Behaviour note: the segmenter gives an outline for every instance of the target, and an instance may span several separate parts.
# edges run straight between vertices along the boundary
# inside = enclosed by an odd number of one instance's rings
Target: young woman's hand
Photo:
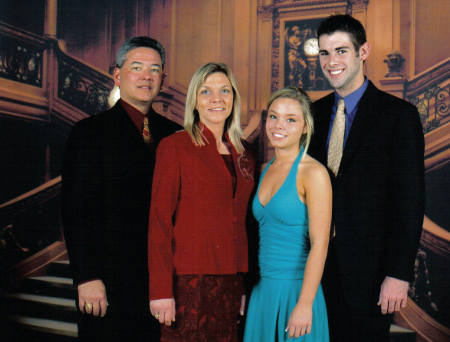
[[[292,311],[285,331],[289,334],[289,338],[297,337],[305,335],[310,333],[312,325],[312,307],[304,305],[297,304]]]

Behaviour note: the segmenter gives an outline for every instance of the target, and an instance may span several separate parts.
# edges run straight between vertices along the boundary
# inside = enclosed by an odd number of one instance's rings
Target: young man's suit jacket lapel
[[[367,134],[377,114],[374,99],[376,96],[376,89],[369,80],[369,85],[359,103],[357,112],[344,147],[343,153],[337,177],[332,178],[339,178],[345,170],[345,169],[352,161],[355,154],[368,135]],[[319,160],[322,164],[327,165],[327,148],[326,144],[329,130],[332,112],[332,107],[334,103],[334,92],[315,104],[314,108],[315,110],[315,129],[312,144],[311,142],[310,152],[312,156]]]
[[[369,135],[368,133],[377,114],[376,111],[376,106],[374,101],[375,97],[376,89],[369,80],[369,85],[359,102],[357,111],[345,145],[338,173],[338,178],[345,170],[346,166],[352,163],[353,157],[361,145]]]

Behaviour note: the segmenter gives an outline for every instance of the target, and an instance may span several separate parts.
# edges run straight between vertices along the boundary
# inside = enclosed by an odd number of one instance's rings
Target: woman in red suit
[[[254,186],[254,159],[246,150],[241,139],[242,133],[240,126],[240,97],[230,68],[224,64],[208,63],[197,70],[191,80],[187,94],[184,124],[185,129],[161,141],[157,153],[149,226],[149,245],[150,303],[151,314],[162,324],[162,341],[237,341],[237,316],[240,311],[243,315],[244,294],[241,273],[247,272],[247,240],[245,222],[249,198]]]

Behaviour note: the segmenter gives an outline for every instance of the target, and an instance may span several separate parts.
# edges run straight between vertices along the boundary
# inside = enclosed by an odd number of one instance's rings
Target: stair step
[[[76,308],[75,304],[76,306],[75,300],[63,298],[54,297],[37,295],[25,293],[12,293],[14,294],[9,294],[8,297],[23,300],[40,303],[56,305],[66,307],[71,307]]]
[[[415,331],[412,330],[395,324],[391,324],[390,328],[390,332],[393,333],[414,333],[415,335]]]
[[[61,320],[69,322],[77,322],[77,312],[75,300],[70,299],[46,296],[24,293],[14,293],[8,295],[8,300],[9,314],[13,316],[19,316],[21,315],[33,317],[38,317],[50,320]]]
[[[70,261],[67,259],[65,260],[57,260],[52,262],[54,263],[66,265],[70,265]]]
[[[53,276],[71,278],[72,276],[72,271],[70,267],[70,264],[68,260],[60,260],[58,261],[53,262],[48,266],[47,271],[47,275],[49,276]]]
[[[76,290],[73,285],[73,281],[71,278],[51,276],[40,276],[38,277],[30,277],[24,280],[21,287],[21,291],[30,293],[38,295],[44,295],[74,299],[76,298]]]
[[[53,283],[69,285],[73,285],[73,279],[69,278],[52,276],[37,276],[35,277],[30,277],[27,279],[32,279],[46,282]]]
[[[393,324],[391,324],[390,329],[390,341],[393,342],[415,342],[416,340],[416,332],[412,330]]]
[[[61,335],[57,335],[50,332],[46,332],[28,328],[20,325],[14,324],[14,331],[9,335],[7,339],[4,339],[5,342],[51,342],[77,342],[79,337]]]
[[[76,323],[46,319],[24,316],[11,316],[11,320],[19,326],[29,329],[43,332],[61,336],[78,337],[78,328]]]

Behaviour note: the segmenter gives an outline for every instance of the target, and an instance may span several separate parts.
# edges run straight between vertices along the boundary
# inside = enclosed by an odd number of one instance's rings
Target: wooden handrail
[[[59,187],[61,183],[61,175],[31,190],[12,199],[0,204],[0,210],[5,208],[10,207],[20,202],[26,201],[31,199],[32,197],[39,196],[41,197],[41,201],[45,201],[49,199],[54,197],[54,195],[46,196],[42,197],[42,193],[49,192],[56,187]]]
[[[405,92],[406,96],[414,96],[430,87],[430,84],[442,81],[449,77],[450,73],[450,57],[433,66],[414,76],[414,78],[406,82],[405,88]]]

